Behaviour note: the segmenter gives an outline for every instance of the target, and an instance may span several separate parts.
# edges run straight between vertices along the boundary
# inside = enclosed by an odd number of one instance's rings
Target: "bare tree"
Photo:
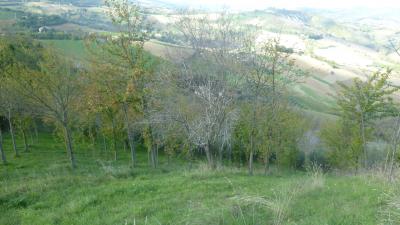
[[[236,54],[242,44],[239,40],[241,30],[234,25],[233,15],[224,12],[212,18],[191,12],[185,12],[178,23],[176,24],[183,37],[184,41],[193,51],[191,55],[177,65],[180,69],[180,74],[178,81],[180,87],[184,89],[189,98],[195,102],[196,111],[190,116],[175,112],[175,114],[182,117],[176,120],[181,122],[187,131],[189,139],[193,145],[204,150],[208,162],[211,167],[216,168],[218,157],[222,159],[223,150],[229,139],[231,124],[235,117],[235,109],[234,104],[236,95],[235,90],[235,86],[239,77]]]

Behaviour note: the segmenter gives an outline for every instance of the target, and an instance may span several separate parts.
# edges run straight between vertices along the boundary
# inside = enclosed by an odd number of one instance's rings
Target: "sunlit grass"
[[[162,157],[159,169],[151,169],[147,164],[146,153],[139,154],[140,165],[134,169],[129,168],[128,152],[121,152],[121,161],[112,162],[112,153],[102,152],[98,149],[93,150],[82,145],[77,145],[77,158],[79,167],[76,171],[71,170],[62,144],[56,144],[50,135],[43,135],[28,153],[23,153],[20,158],[13,158],[8,139],[5,143],[10,164],[6,166],[0,165],[0,224],[135,224],[292,224],[351,224],[376,225],[380,219],[379,209],[383,202],[382,196],[387,187],[376,181],[361,177],[349,176],[344,177],[303,172],[287,171],[274,172],[265,177],[260,169],[258,175],[249,177],[244,168],[223,168],[217,171],[206,170],[199,161],[191,171],[183,160],[176,159],[169,166],[166,159]],[[252,201],[261,198],[262,202]]]

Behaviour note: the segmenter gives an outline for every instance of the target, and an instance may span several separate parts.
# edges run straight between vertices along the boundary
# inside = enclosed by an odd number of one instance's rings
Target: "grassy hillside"
[[[58,144],[48,135],[42,135],[38,143],[33,145],[31,152],[22,154],[21,158],[13,158],[11,152],[7,151],[10,164],[6,166],[0,165],[0,225],[21,224],[89,224],[93,225],[116,224],[251,224],[287,224],[308,225],[312,224],[351,225],[355,224],[372,225],[378,224],[384,217],[380,211],[385,205],[386,193],[392,189],[373,177],[324,175],[317,173],[272,171],[268,176],[264,176],[260,170],[257,175],[249,177],[243,168],[228,168],[217,171],[209,171],[198,161],[191,170],[187,164],[179,163],[173,167],[168,165],[166,158],[162,157],[159,169],[150,169],[147,164],[146,154],[139,154],[139,167],[132,170],[128,166],[128,153],[121,153],[121,159],[117,162],[111,161],[112,155],[99,149],[94,150],[84,145],[79,145],[77,153],[79,168],[75,171],[70,170],[62,144]],[[5,147],[11,146],[8,139]]]
[[[59,50],[64,54],[70,57],[78,59],[83,59],[88,56],[87,55],[87,51],[86,53],[85,48],[83,41],[79,40],[40,40],[44,43],[49,46],[51,46],[58,49]]]
[[[317,112],[327,113],[331,113],[335,103],[331,96],[327,96],[326,94],[321,95],[317,90],[311,89],[312,85],[301,84],[293,88],[291,100],[293,104],[303,109],[316,111]],[[52,46],[60,51],[67,56],[75,59],[82,60],[88,56],[84,44],[82,40],[40,40],[47,45]],[[183,51],[181,47],[157,41],[152,41],[146,44],[146,49],[156,56],[164,58],[172,58],[172,60],[179,60],[178,57],[182,55],[175,56],[173,53],[179,49],[180,52]],[[318,78],[320,83],[327,82],[317,76],[311,76],[307,79],[314,79]]]
[[[278,36],[284,46],[295,50],[293,56],[299,68],[309,73],[309,77],[305,79],[303,84],[296,86],[292,101],[302,108],[320,112],[329,113],[334,103],[331,96],[336,94],[337,85],[335,85],[337,81],[348,81],[356,77],[363,79],[365,75],[380,69],[382,65],[397,66],[387,56],[382,53],[382,45],[375,46],[377,40],[388,40],[374,34],[378,33],[388,35],[397,30],[397,26],[391,24],[384,20],[380,21],[386,26],[380,27],[375,25],[374,21],[364,21],[361,27],[357,18],[345,20],[333,18],[326,11],[312,10],[297,11],[274,9],[267,9],[250,12],[243,12],[234,17],[235,24],[242,25],[257,30],[260,40],[266,39]],[[90,33],[111,31],[112,27],[105,15],[103,9],[97,6],[98,0],[88,0],[86,1],[62,1],[66,4],[58,5],[56,1],[42,2],[33,2],[21,3],[23,8],[7,7],[15,10],[46,15],[57,15],[62,17],[63,23],[51,26],[56,32],[77,33],[83,36],[85,32]],[[179,39],[179,35],[165,38],[166,33],[176,33],[173,23],[180,16],[174,12],[168,13],[162,10],[158,12],[147,12],[149,17],[156,25],[155,33],[164,37],[164,41],[175,38]],[[64,40],[42,41],[61,50],[66,55],[82,60],[87,56],[82,41]],[[175,62],[174,52],[179,46],[168,45],[164,42],[152,42],[145,47],[158,57],[173,57]],[[11,22],[14,13],[2,10],[0,16],[0,31],[16,31]],[[151,6],[168,7],[163,4],[152,2]],[[78,2],[83,3],[78,5],[84,8],[76,7]],[[32,32],[38,32],[35,27]],[[20,21],[22,17],[18,17]]]

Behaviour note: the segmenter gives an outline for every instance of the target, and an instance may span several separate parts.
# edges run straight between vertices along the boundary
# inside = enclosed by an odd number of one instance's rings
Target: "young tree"
[[[288,86],[301,80],[305,74],[301,71],[295,69],[294,61],[290,57],[290,52],[285,51],[285,48],[281,46],[278,37],[265,42],[260,45],[257,44],[254,39],[247,39],[246,47],[242,53],[242,59],[244,67],[245,80],[243,93],[249,100],[252,109],[249,113],[248,117],[252,118],[250,122],[249,143],[249,174],[253,174],[253,158],[256,151],[256,136],[258,136],[257,125],[259,122],[257,115],[260,107],[265,109],[264,118],[267,122],[268,131],[265,136],[268,140],[264,149],[264,155],[265,167],[268,167],[270,154],[279,149],[274,149],[281,141],[280,136],[276,135],[283,129],[279,123],[282,113],[286,107],[284,99]]]
[[[104,108],[112,109],[112,105],[117,105],[122,113],[124,118],[125,127],[131,152],[131,166],[134,167],[136,163],[136,155],[134,135],[134,122],[138,120],[138,117],[143,117],[145,110],[145,97],[147,89],[146,87],[153,73],[154,63],[154,59],[144,51],[144,43],[149,39],[150,28],[144,19],[143,15],[140,11],[140,7],[131,4],[126,0],[107,0],[108,14],[119,32],[117,36],[99,37],[92,37],[87,46],[98,48],[91,52],[94,53],[94,67],[106,68],[107,73],[111,75],[105,80],[106,84],[99,89],[112,95],[110,104]]]
[[[372,121],[379,118],[394,115],[395,109],[392,97],[392,94],[399,90],[391,83],[390,80],[391,70],[381,72],[377,72],[373,74],[365,81],[356,78],[351,85],[346,85],[342,83],[338,83],[341,89],[338,95],[338,99],[337,101],[341,118],[348,123],[353,124],[358,128],[357,134],[361,144],[359,152],[362,154],[362,161],[360,157],[360,162],[363,161],[364,167],[368,166],[367,146],[367,142],[369,138],[368,131]]]
[[[392,135],[390,142],[390,147],[386,158],[385,169],[386,172],[389,180],[392,180],[393,178],[394,167],[397,155],[399,143],[400,135],[400,116],[398,111],[396,117],[397,117],[396,128]],[[394,52],[396,55],[400,57],[400,42],[397,40],[393,39],[389,41],[390,45],[390,47]]]

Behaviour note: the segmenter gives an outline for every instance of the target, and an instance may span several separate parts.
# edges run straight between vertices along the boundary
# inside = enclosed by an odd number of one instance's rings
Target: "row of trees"
[[[157,58],[145,51],[144,47],[150,36],[151,29],[140,13],[140,8],[125,1],[106,1],[110,9],[109,15],[119,32],[114,36],[91,36],[86,39],[86,46],[90,56],[86,62],[78,62],[62,58],[57,52],[27,38],[4,37],[1,42],[2,52],[2,77],[1,88],[3,112],[10,122],[11,137],[15,142],[13,126],[21,118],[41,118],[63,132],[72,167],[76,167],[72,132],[89,132],[98,138],[109,140],[116,159],[122,142],[129,146],[132,168],[137,164],[136,150],[138,145],[143,145],[148,151],[151,164],[156,168],[159,149],[169,154],[183,151],[190,160],[199,152],[204,153],[210,167],[215,168],[226,160],[247,160],[252,174],[255,159],[263,159],[267,168],[272,156],[281,164],[292,167],[296,165],[297,151],[296,143],[301,136],[303,121],[299,111],[292,109],[287,101],[287,87],[300,80],[303,75],[296,70],[289,54],[282,50],[277,39],[261,43],[256,42],[255,35],[235,25],[232,15],[224,13],[214,20],[205,16],[201,18],[189,14],[182,16],[177,26],[188,46],[170,53],[170,58],[179,59],[174,62]]]
[[[289,101],[290,87],[302,81],[306,74],[296,68],[289,51],[282,47],[278,39],[258,41],[256,32],[236,26],[234,15],[223,13],[214,18],[190,14],[182,15],[176,25],[186,43],[185,47],[177,48],[165,59],[158,58],[145,51],[145,45],[151,35],[151,28],[143,17],[138,6],[129,4],[127,0],[110,0],[105,2],[110,9],[108,13],[119,32],[114,36],[91,36],[86,38],[86,48],[90,56],[84,63],[66,59],[55,51],[27,38],[5,37],[1,39],[0,115],[7,118],[16,156],[19,152],[15,144],[14,125],[26,133],[38,117],[63,134],[68,154],[73,168],[77,166],[74,154],[73,133],[83,133],[88,139],[104,143],[104,148],[113,150],[116,161],[119,157],[121,146],[127,146],[130,151],[131,167],[137,166],[137,147],[142,146],[147,149],[150,164],[157,168],[159,151],[163,150],[169,156],[177,152],[186,155],[190,162],[194,157],[204,154],[209,166],[215,168],[225,162],[237,162],[248,165],[249,173],[253,174],[255,160],[262,162],[267,172],[271,162],[283,167],[298,167],[299,148],[312,129],[305,113],[291,106]],[[370,122],[379,117],[393,115],[395,108],[390,96],[398,89],[389,84],[389,73],[375,73],[368,81],[355,80],[352,86],[341,85],[342,90],[338,98],[341,122],[323,131],[322,136],[330,150],[332,164],[351,161],[358,163],[365,151],[369,136],[368,129]],[[0,134],[0,150],[5,163],[5,157]]]

